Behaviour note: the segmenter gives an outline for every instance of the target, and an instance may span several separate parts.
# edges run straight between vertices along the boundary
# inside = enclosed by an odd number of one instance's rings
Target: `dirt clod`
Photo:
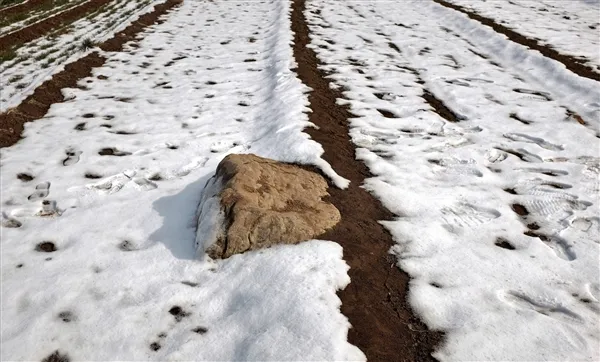
[[[34,179],[34,177],[29,174],[25,173],[19,173],[18,175],[17,173],[17,178],[22,181],[24,182],[28,182]]]
[[[63,311],[58,314],[58,318],[62,320],[63,322],[68,323],[74,320],[75,318],[74,314],[72,312],[68,311]]]
[[[128,252],[128,251],[132,251],[136,250],[136,248],[134,244],[128,240],[124,240],[119,244],[119,248],[120,250]]]
[[[201,334],[201,335],[206,333],[209,330],[205,327],[200,326],[198,327],[197,327],[192,330],[194,333]]]
[[[529,213],[527,209],[523,205],[516,203],[515,203],[511,205],[512,210],[520,216],[527,216]]]
[[[43,241],[45,242],[38,243],[35,248],[36,251],[41,252],[53,252],[57,251],[57,249],[54,243],[49,241]]]
[[[43,359],[42,360],[41,362],[70,362],[70,360],[67,354],[62,354],[57,350],[51,354]]]
[[[169,311],[170,314],[173,315],[176,321],[179,322],[184,318],[190,315],[190,313],[185,311],[179,306],[173,306]]]
[[[515,250],[515,248],[508,240],[501,237],[500,237],[496,239],[495,244],[496,246],[509,250]]]
[[[84,176],[89,179],[98,179],[102,178],[102,176],[98,174],[90,172],[86,172]]]

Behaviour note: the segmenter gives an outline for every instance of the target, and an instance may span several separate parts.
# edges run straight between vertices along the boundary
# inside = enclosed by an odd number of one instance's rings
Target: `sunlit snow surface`
[[[587,64],[600,72],[600,1],[592,0],[503,0],[476,1],[470,0],[450,0],[449,2],[462,6],[469,10],[474,11],[524,35],[556,49],[558,52],[583,58]]]
[[[599,179],[598,117],[597,83],[562,71],[560,64],[510,42],[461,14],[426,1],[390,1],[354,2],[311,0],[306,12],[313,34],[312,43],[335,85],[341,88],[355,118],[351,120],[351,137],[359,148],[356,156],[367,164],[374,175],[365,184],[399,218],[385,223],[398,244],[392,250],[398,257],[400,266],[412,276],[409,302],[430,328],[447,331],[447,343],[434,355],[443,360],[600,360]],[[449,107],[460,122],[452,123],[433,112],[432,106],[425,101],[425,90]],[[585,127],[564,108],[587,114]],[[561,91],[571,86],[574,93]]]
[[[21,45],[16,52],[17,58],[0,63],[0,111],[3,112],[18,105],[28,96],[34,92],[36,88],[53,75],[63,70],[65,65],[78,59],[90,53],[93,49],[85,49],[81,47],[82,43],[87,40],[99,43],[110,38],[116,33],[124,29],[133,21],[143,14],[153,10],[154,6],[165,1],[125,0],[112,2],[109,7],[93,13],[71,24],[69,30],[63,33],[47,35]]]
[[[345,341],[349,324],[339,310],[340,301],[334,292],[350,283],[340,245],[325,240],[249,253],[218,262],[202,262],[194,258],[195,216],[202,189],[220,160],[229,152],[250,152],[287,161],[317,164],[341,186],[345,183],[319,157],[323,149],[300,131],[307,125],[305,88],[290,70],[293,66],[288,1],[186,1],[162,24],[151,28],[138,47],[128,47],[124,53],[108,54],[109,61],[80,83],[81,89],[66,90],[67,102],[53,105],[47,117],[26,125],[23,141],[2,150],[2,233],[1,256],[2,360],[40,360],[57,350],[75,360],[363,360],[365,355]],[[58,250],[50,253],[35,251],[36,243],[53,242]],[[46,207],[53,215],[39,216],[43,199],[52,201]],[[20,172],[36,178],[27,182],[16,178]]]

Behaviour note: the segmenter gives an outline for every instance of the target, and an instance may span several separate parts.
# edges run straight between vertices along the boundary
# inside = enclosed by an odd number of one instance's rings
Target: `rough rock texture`
[[[226,258],[232,255],[281,243],[290,244],[312,239],[336,225],[340,220],[340,213],[333,205],[321,199],[327,195],[327,183],[320,175],[297,166],[259,157],[252,154],[232,154],[225,157],[218,165],[215,176],[207,182],[198,211],[198,227],[196,239],[196,245],[199,255],[207,254],[212,258]]]

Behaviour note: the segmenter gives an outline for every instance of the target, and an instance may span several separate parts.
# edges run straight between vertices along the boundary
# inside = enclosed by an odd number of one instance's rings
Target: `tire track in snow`
[[[545,46],[533,39],[524,36],[500,24],[489,18],[485,17],[458,5],[453,4],[444,0],[432,0],[438,4],[465,14],[470,18],[490,27],[495,31],[506,36],[512,41],[538,51],[545,56],[561,63],[568,69],[577,75],[591,79],[596,81],[600,81],[600,74],[590,67],[586,65],[581,61],[574,57],[560,53],[549,46]]]
[[[370,174],[366,166],[355,158],[355,148],[348,133],[348,120],[352,116],[347,107],[337,105],[336,100],[343,97],[339,91],[331,89],[314,51],[306,46],[310,44],[308,24],[304,15],[306,0],[297,0],[293,3],[292,28],[295,34],[294,53],[298,66],[297,72],[301,80],[314,90],[308,95],[312,111],[308,118],[318,126],[319,130],[307,129],[307,133],[322,145],[325,151],[324,157],[340,175],[350,180],[351,184],[346,191],[330,187],[331,200],[341,212],[342,220],[334,229],[324,234],[321,238],[338,242],[344,247],[344,257],[350,267],[349,273],[351,280],[351,285],[339,293],[342,303],[342,311],[348,318],[353,327],[348,333],[349,342],[359,347],[371,361],[417,360],[421,361],[432,360],[431,353],[443,337],[442,333],[430,331],[413,313],[406,299],[410,277],[395,265],[394,257],[387,252],[394,243],[389,232],[377,221],[393,219],[394,215],[360,185]]]

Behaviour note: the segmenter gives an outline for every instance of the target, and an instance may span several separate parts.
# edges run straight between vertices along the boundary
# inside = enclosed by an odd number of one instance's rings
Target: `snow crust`
[[[244,254],[216,262],[195,258],[196,211],[205,186],[220,160],[228,153],[247,152],[286,161],[327,165],[319,158],[323,148],[300,131],[309,124],[302,113],[307,104],[306,91],[291,69],[289,1],[263,1],[233,2],[186,1],[169,15],[165,23],[150,28],[138,47],[128,47],[123,53],[107,53],[108,61],[75,89],[65,91],[68,101],[53,105],[45,118],[25,125],[24,138],[13,146],[1,150],[2,203],[1,256],[2,360],[40,360],[57,350],[76,360],[365,360],[363,353],[347,342],[348,320],[339,312],[340,301],[335,292],[350,283],[340,245],[319,240]],[[47,253],[34,250],[41,242],[52,242],[58,250]],[[344,183],[331,169],[327,174]]]
[[[567,110],[587,108],[588,115],[598,115],[600,104],[587,101],[598,90],[597,85],[561,70],[559,65],[513,43],[457,13],[426,1],[405,1],[400,8],[387,2],[350,2],[310,0],[306,12],[313,35],[311,43],[335,85],[343,90],[342,104],[350,104],[352,114],[350,134],[357,148],[357,158],[365,162],[374,176],[364,183],[399,218],[384,223],[398,244],[390,251],[397,255],[399,264],[412,278],[409,298],[412,306],[430,328],[447,332],[447,342],[434,356],[444,361],[469,360],[600,360],[600,196],[600,169],[597,123],[583,126]],[[434,111],[431,96],[443,103],[459,122],[451,122]],[[582,87],[579,100],[561,95],[561,89]],[[597,117],[589,117],[588,122],[598,122]]]

